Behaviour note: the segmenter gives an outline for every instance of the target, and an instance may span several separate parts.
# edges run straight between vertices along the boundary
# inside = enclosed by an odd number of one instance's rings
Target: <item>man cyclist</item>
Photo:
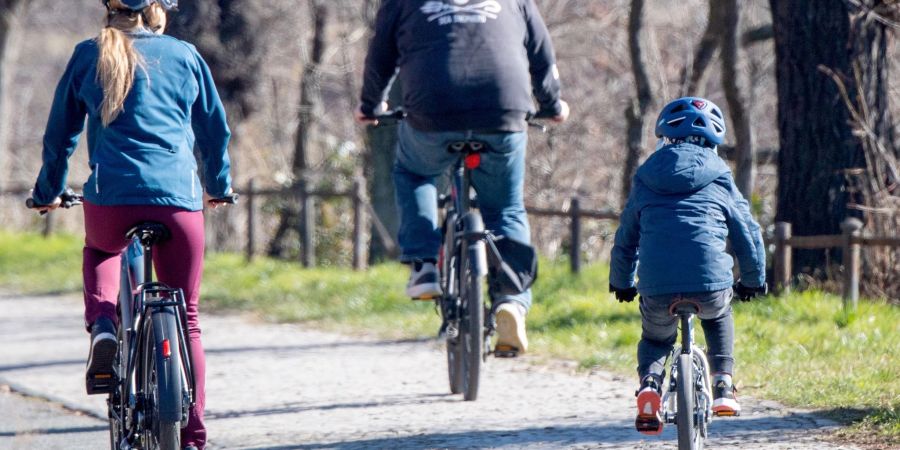
[[[523,200],[527,128],[526,117],[535,111],[534,98],[543,116],[544,112],[560,123],[568,117],[568,105],[560,99],[559,74],[549,33],[533,0],[497,0],[481,1],[459,0],[385,0],[381,6],[366,61],[361,100],[356,116],[360,123],[374,123],[373,117],[382,105],[393,76],[401,83],[406,121],[398,126],[398,147],[393,173],[397,202],[400,212],[399,243],[402,251],[401,262],[411,265],[412,272],[406,291],[410,297],[425,299],[442,294],[435,262],[442,239],[438,225],[435,181],[459,156],[447,152],[448,143],[470,139],[487,143],[491,151],[483,155],[481,165],[471,173],[486,227],[499,235],[530,244],[530,231]],[[494,298],[498,333],[497,346],[511,347],[520,353],[527,350],[524,319],[531,304],[530,290],[521,294]]]

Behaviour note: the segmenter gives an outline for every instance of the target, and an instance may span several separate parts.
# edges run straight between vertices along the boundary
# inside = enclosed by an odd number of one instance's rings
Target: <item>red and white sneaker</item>
[[[651,435],[658,435],[662,432],[663,426],[663,421],[661,415],[661,392],[659,383],[651,376],[645,376],[642,382],[641,388],[636,392],[638,413],[635,422],[635,426],[638,431],[644,434]]]

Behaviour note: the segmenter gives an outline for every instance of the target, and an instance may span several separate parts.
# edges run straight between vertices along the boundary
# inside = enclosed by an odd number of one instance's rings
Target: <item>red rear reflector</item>
[[[471,170],[476,168],[480,166],[481,159],[481,155],[478,153],[468,154],[465,158],[465,164],[466,168]]]
[[[166,339],[162,341],[162,352],[163,356],[167,358],[171,356],[170,340]]]

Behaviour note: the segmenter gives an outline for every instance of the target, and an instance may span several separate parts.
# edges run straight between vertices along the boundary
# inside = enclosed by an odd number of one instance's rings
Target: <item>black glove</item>
[[[758,287],[748,287],[743,285],[739,280],[733,287],[735,297],[742,301],[749,301],[760,295],[765,296],[768,292],[768,285],[764,282],[762,286]]]
[[[630,302],[634,300],[638,293],[636,287],[624,288],[618,288],[610,284],[609,287],[609,292],[615,293],[615,297],[620,303],[625,302]]]

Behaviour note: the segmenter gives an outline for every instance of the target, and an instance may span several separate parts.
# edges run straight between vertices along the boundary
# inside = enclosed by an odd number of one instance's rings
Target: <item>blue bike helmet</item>
[[[693,136],[703,137],[710,144],[714,146],[723,144],[726,129],[724,116],[720,108],[706,99],[694,97],[684,97],[673,101],[664,107],[659,116],[656,123],[655,133],[657,137],[663,137],[673,139],[683,139]]]
[[[140,11],[154,3],[157,3],[167,11],[176,9],[178,5],[178,0],[119,0],[125,7],[133,11]],[[101,0],[105,7],[109,8],[109,0]]]

